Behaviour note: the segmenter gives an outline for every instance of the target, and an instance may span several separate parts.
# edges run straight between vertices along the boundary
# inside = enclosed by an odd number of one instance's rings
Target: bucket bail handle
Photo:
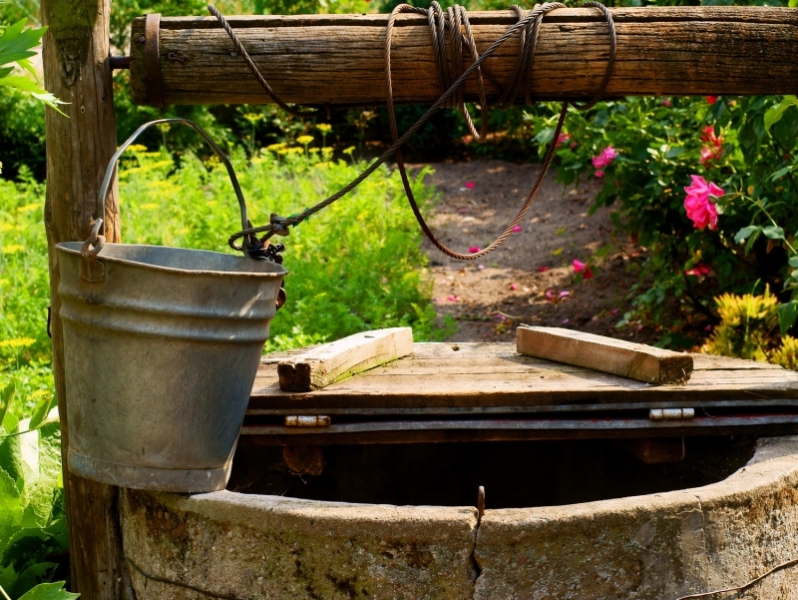
[[[99,192],[96,219],[93,224],[91,236],[84,245],[84,249],[88,248],[87,244],[91,243],[94,247],[92,257],[96,257],[104,244],[105,238],[99,234],[102,228],[105,206],[105,202],[112,180],[117,168],[117,163],[120,156],[139,136],[142,132],[151,126],[165,124],[182,124],[193,128],[208,144],[224,165],[227,171],[237,198],[241,214],[241,229],[245,230],[251,227],[247,214],[247,206],[237,177],[227,155],[197,123],[185,118],[163,118],[144,123],[119,147],[110,160],[105,172]],[[256,259],[260,258],[261,244],[256,235],[248,235],[239,249],[246,255]],[[95,244],[95,240],[102,240],[99,247]]]

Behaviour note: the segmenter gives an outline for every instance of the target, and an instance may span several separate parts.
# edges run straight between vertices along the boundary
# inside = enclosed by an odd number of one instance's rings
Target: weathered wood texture
[[[583,368],[570,366],[518,354],[514,344],[415,344],[414,354],[331,385],[326,388],[307,393],[282,392],[278,384],[277,363],[284,357],[272,356],[262,363],[255,381],[249,407],[250,414],[257,415],[259,409],[319,410],[319,414],[329,414],[332,409],[458,407],[510,407],[559,405],[573,403],[585,404],[674,402],[695,408],[708,401],[798,399],[798,373],[770,365],[748,361],[694,354],[694,370],[690,381],[682,385],[656,386]]]
[[[413,353],[413,340],[411,327],[398,327],[358,333],[336,341],[316,347],[297,356],[288,357],[278,364],[278,376],[281,389],[285,391],[302,392],[323,388],[332,383],[354,374],[364,371]]]
[[[125,597],[121,547],[117,510],[117,488],[93,482],[71,474],[66,466],[69,441],[64,370],[64,349],[58,296],[59,268],[55,243],[86,239],[97,205],[97,195],[105,167],[116,147],[116,128],[112,97],[111,71],[108,64],[110,0],[91,2],[72,0],[42,0],[42,13],[49,30],[45,36],[43,51],[46,89],[68,104],[62,107],[68,119],[48,109],[46,115],[47,157],[47,184],[45,222],[48,239],[51,290],[53,350],[53,368],[62,429],[62,450],[72,564],[72,586],[84,598],[95,600],[114,600]],[[107,241],[120,241],[116,185],[104,205]]]
[[[650,346],[562,328],[548,327],[518,326],[517,331],[517,351],[522,354],[595,370],[650,383],[661,384],[682,383],[690,378],[693,368],[693,359],[691,355],[662,349]]]
[[[608,98],[631,95],[788,94],[798,89],[798,63],[793,59],[798,32],[798,14],[793,9],[752,7],[611,8],[618,34],[617,62],[607,89]],[[386,95],[383,67],[386,15],[318,15],[310,16],[230,17],[230,22],[277,94],[292,103],[355,105],[384,103]],[[178,17],[161,19],[160,64],[165,104],[242,103],[268,103],[268,99],[214,18]],[[594,9],[560,9],[545,18],[540,35],[531,85],[535,99],[582,99],[593,96],[605,72],[609,51],[608,28]],[[403,15],[399,17],[392,44],[394,90],[397,102],[430,102],[440,94],[425,16]],[[509,11],[473,12],[471,22],[480,53],[487,49],[515,20]],[[143,19],[137,19],[132,25],[131,82],[135,103],[148,104],[143,55],[144,46]],[[501,83],[507,81],[513,68],[519,40],[514,35],[486,62]],[[466,88],[468,99],[477,99],[476,79],[471,79]],[[497,90],[487,83],[491,98],[497,97]]]

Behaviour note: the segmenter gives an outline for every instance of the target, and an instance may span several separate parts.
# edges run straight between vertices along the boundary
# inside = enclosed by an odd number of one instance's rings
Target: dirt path
[[[603,209],[590,216],[588,212],[598,188],[596,180],[577,187],[563,188],[550,173],[517,233],[513,234],[502,247],[481,260],[464,262],[451,259],[425,241],[434,276],[434,297],[440,315],[451,315],[460,327],[449,341],[508,341],[514,339],[515,325],[521,323],[565,327],[644,342],[650,341],[651,333],[634,324],[618,329],[616,324],[630,307],[626,298],[629,287],[637,280],[635,265],[640,252],[626,240],[613,240],[610,211]],[[497,236],[516,214],[539,172],[539,166],[491,160],[478,160],[470,162],[433,164],[435,172],[428,180],[439,192],[441,199],[430,219],[431,226],[446,245],[463,252],[474,246],[484,247]],[[572,265],[574,258],[592,265],[593,278],[577,281]]]

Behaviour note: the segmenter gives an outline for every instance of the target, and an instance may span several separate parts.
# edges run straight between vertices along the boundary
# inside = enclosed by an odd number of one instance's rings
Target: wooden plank
[[[610,9],[616,22],[618,48],[616,64],[607,89],[607,98],[633,95],[790,94],[798,87],[798,65],[792,55],[798,32],[798,13],[788,8],[748,7],[652,7]],[[305,15],[293,17],[278,16],[232,17],[228,18],[266,79],[285,101],[301,104],[364,105],[384,104],[386,96],[383,68],[383,49],[387,15]],[[161,19],[160,45],[163,98],[167,104],[262,103],[270,102],[214,18],[174,17]],[[585,99],[592,96],[604,76],[609,50],[606,25],[594,9],[559,9],[544,19],[535,58],[535,69],[530,82],[533,100]],[[422,15],[399,15],[392,44],[393,77],[396,102],[432,102],[440,93],[426,20]],[[479,51],[484,52],[515,20],[510,11],[472,12],[472,27]],[[143,59],[143,18],[132,22],[131,87],[135,103],[149,103]],[[508,81],[516,60],[518,37],[513,35],[486,63],[501,83]],[[478,100],[477,80],[473,77],[464,88],[467,100]],[[496,99],[500,92],[487,80],[489,98]]]
[[[501,407],[662,402],[677,403],[686,407],[712,401],[750,401],[798,398],[798,373],[749,361],[693,355],[698,365],[713,367],[694,370],[691,379],[683,385],[653,386],[649,384],[587,369],[560,364],[518,354],[514,345],[504,343],[415,344],[414,354],[311,393],[284,392],[279,388],[276,364],[262,364],[254,384],[250,404],[250,409],[361,409],[459,407]],[[503,372],[496,371],[505,365]]]
[[[118,488],[78,477],[68,470],[69,429],[64,370],[64,346],[58,294],[59,266],[55,243],[86,239],[97,207],[97,195],[106,166],[117,145],[111,70],[108,62],[110,1],[80,2],[73,0],[42,0],[43,21],[49,28],[43,40],[44,79],[47,90],[67,103],[61,106],[68,118],[46,109],[47,177],[45,224],[48,240],[51,299],[51,328],[53,339],[53,368],[62,432],[63,475],[70,539],[72,578],[71,587],[85,598],[95,600],[115,600],[128,597],[117,511]],[[116,182],[105,201],[105,235],[108,242],[120,242],[120,231]]]
[[[277,369],[280,388],[285,391],[300,392],[321,389],[334,382],[413,353],[413,339],[411,327],[397,327],[363,332],[314,348],[306,352],[280,362]]]
[[[693,369],[693,360],[690,355],[654,347],[568,329],[552,327],[542,327],[521,325],[517,329],[517,349],[519,353],[612,374],[654,384],[682,383],[690,379]]]

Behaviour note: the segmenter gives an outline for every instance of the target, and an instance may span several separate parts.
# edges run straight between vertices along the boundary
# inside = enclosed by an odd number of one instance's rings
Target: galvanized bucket
[[[94,480],[125,487],[177,492],[206,492],[224,488],[229,477],[234,450],[262,352],[286,271],[278,263],[213,252],[162,247],[105,243],[98,234],[90,241],[57,244],[61,275],[59,292],[63,325],[69,441],[68,462],[71,471]],[[109,166],[108,182],[118,156],[144,127],[119,150]],[[247,223],[241,196],[243,223]],[[234,188],[241,194],[233,173]]]

